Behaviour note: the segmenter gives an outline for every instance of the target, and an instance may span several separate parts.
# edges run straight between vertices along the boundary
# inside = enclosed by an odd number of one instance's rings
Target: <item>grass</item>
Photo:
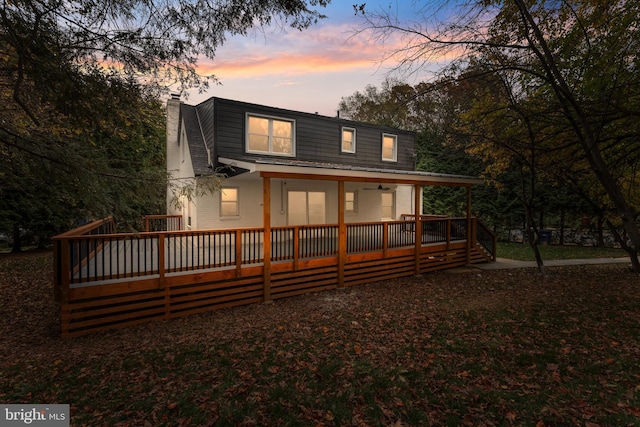
[[[543,260],[578,259],[606,258],[615,257],[626,257],[628,256],[624,250],[616,248],[577,246],[538,245]],[[535,261],[534,252],[528,244],[514,243],[498,242],[497,247],[497,251],[498,257],[526,261]]]
[[[35,254],[16,258],[0,258],[0,335],[0,403],[70,403],[72,415],[71,425],[146,425],[163,426],[196,425],[355,426],[417,425],[640,426],[640,279],[623,265],[550,268],[548,278],[536,274],[535,269],[431,274],[309,295],[159,322],[62,341],[55,332],[59,313],[50,296],[50,254]]]

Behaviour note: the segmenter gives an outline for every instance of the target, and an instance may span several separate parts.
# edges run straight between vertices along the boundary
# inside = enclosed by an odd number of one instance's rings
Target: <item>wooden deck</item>
[[[288,227],[275,227],[270,230],[270,258],[266,264],[264,258],[264,230],[259,228],[226,230],[147,232],[138,234],[102,234],[105,224],[59,236],[55,240],[55,282],[56,296],[60,302],[62,335],[68,337],[165,318],[170,318],[227,307],[256,303],[312,292],[406,276],[491,260],[491,247],[485,248],[476,239],[478,227],[476,221],[472,222],[471,243],[467,239],[467,218],[439,218],[420,220],[420,242],[416,243],[415,221],[396,221],[379,223],[347,224],[345,246],[341,249],[339,227],[335,225]]]

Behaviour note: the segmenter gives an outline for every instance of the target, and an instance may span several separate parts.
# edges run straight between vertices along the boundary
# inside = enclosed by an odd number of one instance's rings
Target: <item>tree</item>
[[[633,172],[640,161],[637,116],[639,112],[640,77],[637,61],[640,51],[640,6],[638,2],[616,1],[565,1],[496,0],[461,4],[457,11],[420,9],[420,20],[404,26],[389,12],[376,13],[362,12],[366,22],[365,26],[378,40],[401,34],[405,46],[392,54],[399,55],[401,64],[415,69],[425,65],[423,60],[445,52],[458,58],[447,71],[453,75],[472,59],[481,61],[483,74],[507,71],[517,74],[513,94],[525,89],[545,93],[550,106],[550,117],[556,120],[556,126],[570,131],[571,138],[564,141],[571,144],[564,152],[579,152],[598,186],[607,197],[602,212],[614,211],[615,216],[608,221],[629,255],[635,271],[640,272],[637,179]]]
[[[0,5],[0,101],[0,150],[2,167],[0,189],[0,229],[18,233],[23,230],[49,235],[80,221],[113,214],[118,220],[130,224],[143,213],[159,213],[163,210],[167,182],[164,167],[164,114],[158,96],[177,84],[177,91],[195,87],[204,90],[216,76],[199,76],[196,71],[197,59],[202,56],[211,58],[228,35],[242,34],[273,22],[302,30],[324,16],[311,7],[324,7],[329,0],[223,0],[212,2],[196,0],[172,0],[161,2],[108,0],[97,2],[18,0]]]
[[[449,82],[419,83],[414,86],[392,79],[386,79],[380,88],[368,85],[363,92],[357,92],[347,97],[343,97],[340,103],[340,110],[343,115],[354,120],[412,130],[417,133],[415,158],[417,170],[438,173],[474,176],[478,176],[482,170],[482,164],[465,152],[464,145],[451,140],[450,135],[454,112],[456,108],[453,104],[460,101],[450,94],[453,87]],[[427,213],[454,216],[466,215],[467,194],[459,188],[440,186],[424,187],[423,211]],[[484,186],[473,187],[474,201],[473,208],[493,221],[502,212],[491,204],[496,198],[495,189]],[[489,197],[476,197],[481,193],[486,196],[490,193]]]
[[[42,243],[51,235],[90,219],[112,215],[132,227],[142,212],[159,213],[164,206],[165,183],[164,148],[163,143],[164,123],[162,107],[158,99],[147,94],[135,83],[128,84],[119,79],[106,80],[78,74],[75,84],[79,90],[78,99],[85,99],[87,104],[72,115],[74,122],[47,104],[30,104],[34,109],[49,110],[47,114],[42,114],[40,125],[35,125],[21,109],[5,112],[5,120],[24,125],[20,135],[10,133],[6,130],[0,131],[2,178],[0,186],[0,230],[13,232],[14,251],[19,250],[19,233],[26,231],[37,236]]]

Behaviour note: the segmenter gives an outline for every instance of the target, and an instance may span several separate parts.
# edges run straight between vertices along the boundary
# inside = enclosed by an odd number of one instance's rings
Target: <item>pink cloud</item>
[[[201,60],[198,69],[201,74],[213,74],[221,79],[242,77],[246,78],[277,74],[285,76],[304,75],[322,73],[343,72],[353,70],[372,70],[380,59],[380,47],[360,37],[353,36],[349,27],[328,25],[299,32],[290,32],[277,35],[266,34],[264,38],[232,38],[219,50],[215,60]]]

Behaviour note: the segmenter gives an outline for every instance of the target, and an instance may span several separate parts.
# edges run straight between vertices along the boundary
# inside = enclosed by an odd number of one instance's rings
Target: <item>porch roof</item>
[[[276,177],[280,175],[294,178],[305,179],[339,180],[358,182],[379,182],[403,184],[413,184],[422,183],[429,185],[467,186],[484,183],[481,178],[469,176],[405,170],[374,168],[341,164],[314,162],[276,158],[253,158],[235,159],[219,157],[217,162],[243,171],[236,170],[236,174],[241,173],[246,173]]]

